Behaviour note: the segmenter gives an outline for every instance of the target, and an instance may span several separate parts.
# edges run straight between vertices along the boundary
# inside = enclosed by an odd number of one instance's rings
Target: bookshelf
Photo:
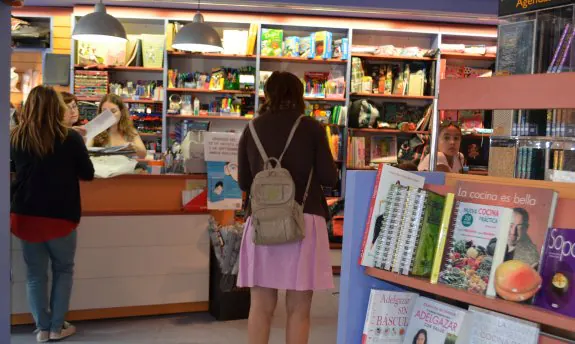
[[[168,88],[167,90],[168,92],[191,93],[196,93],[219,94],[244,94],[251,95],[255,94],[255,91],[235,90],[215,90],[205,89],[183,88]]]
[[[99,65],[94,67],[88,66],[76,65],[73,67],[77,70],[96,71],[111,71],[134,72],[163,72],[163,68],[142,67],[140,66],[109,66]]]
[[[435,61],[436,59],[432,57],[427,57],[405,56],[397,56],[383,55],[365,54],[357,53],[353,53],[353,57],[363,58],[371,60],[390,61]]]
[[[405,287],[432,294],[501,313],[507,314],[515,317],[556,328],[561,330],[570,331],[575,328],[575,318],[569,317],[533,306],[508,301],[500,299],[490,298],[440,284],[431,284],[428,279],[412,277],[374,268],[366,268],[365,273],[370,276]]]
[[[435,97],[433,96],[416,96],[400,95],[388,94],[366,93],[353,93],[352,92],[351,97],[376,98],[380,98],[400,100],[425,100],[430,101],[435,99]]]
[[[431,133],[428,131],[403,131],[395,129],[382,129],[368,128],[364,128],[358,129],[350,128],[349,130],[354,133],[362,133],[381,134],[385,134],[406,135],[421,134],[425,135],[429,135]]]
[[[260,56],[261,61],[286,62],[293,63],[316,64],[339,64],[343,65],[347,64],[347,60],[335,59],[310,59],[298,57],[273,56],[272,56]]]
[[[448,52],[446,53],[441,53],[441,58],[445,59],[454,60],[452,59],[463,60],[472,60],[485,61],[494,62],[496,59],[496,55],[492,54],[470,54],[460,53]]]
[[[185,120],[189,119],[196,120],[216,120],[239,121],[248,121],[252,119],[247,117],[241,116],[235,116],[207,115],[200,115],[196,116],[190,115],[171,115],[169,114],[165,116],[168,117],[166,118]]]
[[[254,60],[258,57],[255,55],[247,55],[229,54],[207,53],[195,53],[180,51],[167,51],[168,56],[182,57],[200,59],[200,58],[209,59],[227,59],[250,60]]]

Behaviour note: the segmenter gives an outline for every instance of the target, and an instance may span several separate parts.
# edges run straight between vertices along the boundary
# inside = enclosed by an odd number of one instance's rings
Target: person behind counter
[[[134,149],[138,158],[142,159],[146,158],[147,153],[146,148],[136,129],[135,128],[127,107],[120,97],[114,94],[108,94],[101,99],[97,113],[101,113],[106,110],[110,111],[118,118],[118,122],[108,130],[95,137],[92,142],[87,143],[89,147],[101,147],[122,146],[128,144]]]
[[[18,118],[18,123],[10,132],[11,156],[15,177],[11,185],[11,231],[20,240],[27,272],[27,293],[29,305],[37,328],[36,338],[39,343],[62,339],[75,334],[75,327],[65,321],[65,317],[68,312],[73,281],[73,274],[77,235],[76,231],[81,215],[81,205],[79,180],[92,180],[94,176],[94,169],[82,137],[76,130],[71,130],[63,123],[67,109],[60,94],[50,86],[37,86],[30,93]],[[49,261],[51,261],[52,280],[51,299],[48,299],[48,280],[47,273]]]
[[[80,125],[79,121],[80,117],[78,103],[76,96],[70,93],[66,92],[61,92],[62,97],[68,109],[64,118],[65,124],[71,127]]]
[[[251,287],[251,304],[248,322],[249,344],[268,344],[272,318],[277,303],[278,289],[287,290],[286,299],[287,320],[286,344],[308,344],[310,325],[310,314],[313,292],[333,288],[332,268],[329,253],[329,242],[326,220],[330,215],[321,186],[332,186],[337,183],[338,175],[324,130],[318,121],[304,116],[295,130],[293,139],[287,148],[280,165],[289,171],[296,186],[296,201],[304,205],[305,237],[301,241],[270,246],[253,244],[254,230],[248,217],[241,244],[239,262],[238,287]],[[266,100],[260,111],[260,116],[253,121],[257,135],[268,156],[279,158],[295,123],[304,112],[303,85],[296,76],[288,72],[274,72],[265,83]],[[238,157],[238,183],[243,191],[249,192],[255,176],[263,167],[262,158],[250,130],[246,127],[239,142]],[[313,170],[307,199],[303,203],[304,196],[310,175]],[[246,214],[250,215],[251,211],[248,206]]]
[[[437,166],[436,171],[455,173],[462,173],[464,165],[464,157],[460,150],[462,135],[460,127],[453,122],[448,121],[441,124],[439,131],[437,162]],[[421,161],[418,166],[418,171],[429,171],[430,159],[430,154],[427,154]]]

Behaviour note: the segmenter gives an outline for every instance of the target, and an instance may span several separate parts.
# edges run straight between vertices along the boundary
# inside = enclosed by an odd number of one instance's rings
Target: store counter
[[[207,229],[209,213],[186,213],[181,210],[181,193],[185,188],[188,180],[205,179],[205,175],[126,175],[108,179],[99,179],[81,184],[83,216],[79,229],[73,292],[69,320],[80,320],[202,311],[207,311],[209,295],[209,239]],[[25,282],[26,278],[24,262],[18,240],[12,240],[12,324],[32,323],[27,304]]]

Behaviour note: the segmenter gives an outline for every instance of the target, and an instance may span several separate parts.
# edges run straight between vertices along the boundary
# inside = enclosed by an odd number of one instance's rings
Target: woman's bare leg
[[[250,291],[251,295],[251,302],[248,323],[248,330],[249,344],[268,344],[270,335],[271,324],[277,301],[277,290],[273,289],[257,287],[253,287]]]
[[[286,335],[286,344],[307,344],[308,342],[310,329],[310,313],[313,294],[313,291],[298,291],[288,290],[286,297],[287,322]]]

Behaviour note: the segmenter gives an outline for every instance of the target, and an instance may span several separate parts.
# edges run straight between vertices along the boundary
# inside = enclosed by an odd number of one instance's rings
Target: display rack
[[[367,222],[369,208],[375,183],[376,172],[350,171],[348,174],[347,183],[343,246],[337,344],[361,344],[362,333],[371,288],[394,291],[411,290],[465,303],[507,314],[519,318],[536,322],[543,325],[539,343],[550,344],[569,343],[569,340],[546,334],[547,331],[557,331],[561,334],[572,333],[575,326],[575,319],[528,305],[514,303],[498,299],[489,298],[443,285],[435,285],[426,280],[371,268],[366,268],[359,265],[359,259],[363,243],[364,229]],[[560,196],[553,225],[560,228],[574,228],[575,221],[568,213],[575,205],[575,189],[569,184],[518,180],[499,178],[437,173],[417,173],[426,177],[425,184],[435,191],[451,192],[458,180],[475,181],[480,180],[485,183],[521,185],[531,187],[543,187],[557,190]]]

